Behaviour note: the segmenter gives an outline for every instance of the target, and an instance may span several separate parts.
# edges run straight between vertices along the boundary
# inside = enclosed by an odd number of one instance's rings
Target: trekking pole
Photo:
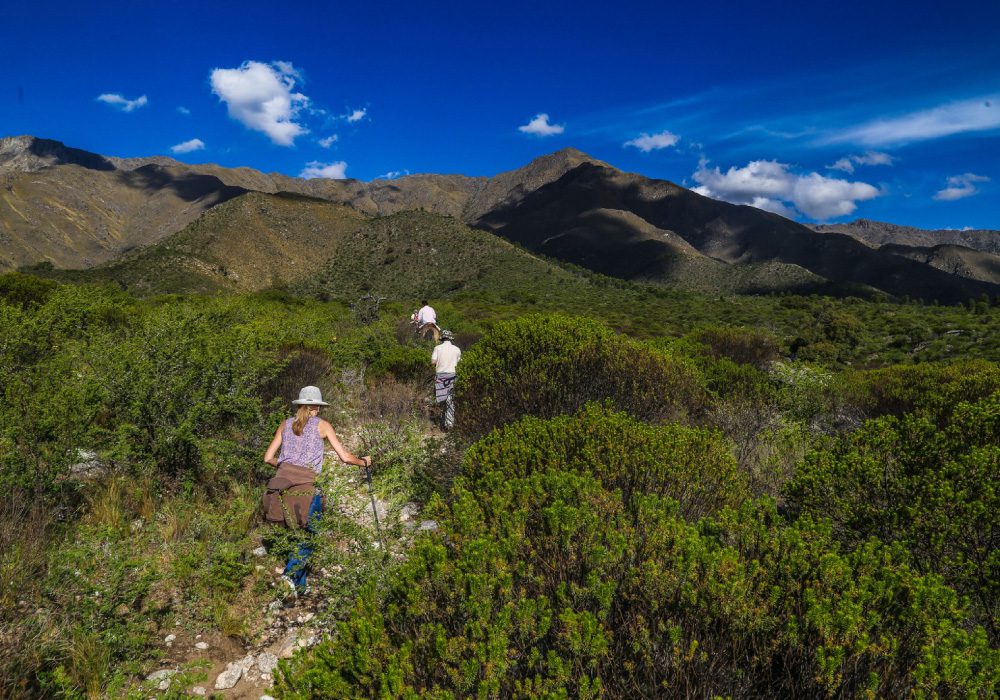
[[[371,468],[369,465],[365,465],[365,471],[371,503],[379,542],[383,552],[387,552],[384,538],[382,534],[381,526],[377,512],[377,508],[375,499],[371,474]]]

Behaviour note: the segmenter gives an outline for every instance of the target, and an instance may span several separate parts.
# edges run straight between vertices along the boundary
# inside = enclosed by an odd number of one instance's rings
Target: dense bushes
[[[709,353],[716,358],[725,358],[738,364],[749,365],[759,369],[766,369],[769,363],[778,357],[778,342],[774,335],[764,330],[756,329],[722,327],[706,327],[693,334],[694,340],[704,345]]]
[[[886,415],[901,416],[906,413],[916,412],[937,422],[946,418],[959,402],[985,397],[1000,389],[1000,363],[971,359],[948,363],[922,363],[914,365],[896,365],[870,371],[847,373],[842,381],[845,401],[855,404],[870,417]]]
[[[263,396],[263,384],[281,368],[277,350],[285,341],[273,315],[244,300],[167,299],[140,305],[116,288],[58,286],[25,306],[0,302],[4,331],[0,336],[0,488],[11,503],[34,504],[36,508],[0,509],[0,542],[12,540],[6,533],[31,530],[32,536],[17,539],[40,550],[4,546],[0,558],[0,694],[115,694],[149,663],[150,646],[162,616],[147,602],[165,587],[191,592],[199,610],[226,608],[245,575],[245,537],[260,498],[246,488],[259,468],[261,452],[275,425]],[[213,522],[193,537],[180,533],[200,522]],[[239,496],[241,525],[227,509]],[[243,551],[226,541],[235,532]],[[186,514],[175,519],[169,511],[176,507]],[[170,521],[185,520],[165,533]],[[208,515],[198,518],[195,503]]]
[[[293,663],[283,689],[293,696],[582,696],[988,696],[997,694],[996,622],[997,400],[988,396],[1000,386],[996,364],[921,365],[845,373],[798,362],[770,363],[775,340],[765,333],[702,326],[723,317],[746,326],[762,320],[788,340],[790,328],[823,321],[809,351],[856,363],[975,353],[995,358],[997,312],[974,318],[963,309],[934,311],[802,298],[704,298],[605,286],[584,298],[539,294],[538,308],[583,310],[647,338],[666,332],[688,336],[639,344],[592,320],[535,316],[497,323],[524,310],[483,296],[456,297],[438,310],[471,339],[496,324],[460,365],[462,437],[483,438],[462,458],[465,440],[429,440],[417,408],[430,393],[421,385],[429,354],[392,338],[400,304],[364,327],[341,304],[319,304],[284,294],[224,298],[168,297],[139,301],[115,288],[56,286],[17,276],[0,280],[0,485],[9,503],[0,513],[0,694],[123,695],[150,666],[165,629],[192,622],[234,637],[254,633],[254,612],[267,607],[270,567],[255,567],[261,452],[287,402],[303,384],[318,383],[335,398],[328,414],[342,434],[379,455],[374,490],[393,507],[442,496],[422,517],[439,519],[442,529],[388,567],[368,528],[331,509],[314,562],[335,574],[311,583],[327,614],[344,619],[360,587],[370,584],[337,639]],[[839,434],[808,459],[788,492],[792,524],[756,494],[771,493],[820,434]],[[347,470],[326,474],[334,503],[354,489]],[[724,433],[680,427],[666,421],[691,417]],[[848,437],[861,415],[891,415]],[[826,307],[848,311],[861,325],[815,312]],[[273,553],[296,543],[271,534]],[[396,524],[381,533],[393,537],[409,531]],[[931,343],[917,354],[908,338]]]
[[[1000,641],[1000,492],[1000,392],[978,402],[958,404],[950,420],[941,428],[919,416],[885,417],[867,422],[861,430],[839,439],[828,448],[809,454],[787,489],[789,505],[797,513],[831,520],[837,538],[850,549],[861,547],[871,537],[904,546],[916,570],[937,574],[971,600],[976,619],[987,627],[994,643]]]
[[[676,501],[681,515],[693,521],[716,512],[726,506],[737,506],[747,498],[745,482],[718,433],[687,428],[675,424],[654,426],[591,404],[574,416],[563,416],[547,421],[529,417],[483,438],[467,451],[462,474],[465,489],[486,491],[485,483],[497,474],[502,478],[524,478],[534,471],[564,470],[593,476],[609,491],[619,491],[627,504],[640,495],[651,495]]]
[[[265,407],[261,399],[261,385],[279,369],[276,349],[280,340],[271,321],[233,303],[167,305],[136,313],[119,294],[86,288],[61,288],[33,313],[9,324],[0,362],[18,381],[5,383],[2,440],[13,448],[0,459],[0,483],[28,489],[48,489],[83,453],[128,470],[149,466],[174,477],[186,470],[189,477],[204,469],[214,469],[232,458],[220,455],[218,438],[257,430]]]
[[[651,420],[677,419],[702,410],[704,395],[696,369],[683,360],[640,344],[614,333],[596,321],[555,315],[531,315],[498,324],[471,350],[465,354],[459,367],[457,429],[465,435],[480,436],[497,426],[509,423],[524,415],[550,417],[576,411],[589,400],[609,400],[618,408],[638,417]]]
[[[30,275],[15,273],[0,274],[0,299],[12,305],[27,307],[43,303],[55,289],[57,285],[52,281]]]
[[[420,542],[385,599],[364,591],[337,637],[286,667],[281,689],[286,697],[770,697],[967,695],[996,689],[998,658],[981,631],[966,631],[961,602],[935,578],[916,575],[892,550],[873,542],[846,555],[839,553],[827,527],[806,519],[789,528],[768,502],[745,501],[728,460],[719,458],[710,435],[681,428],[652,428],[593,407],[572,418],[527,419],[487,438],[470,451],[451,506],[438,505],[444,532]],[[712,517],[693,523],[684,510],[714,513]],[[706,482],[713,498],[691,497]]]

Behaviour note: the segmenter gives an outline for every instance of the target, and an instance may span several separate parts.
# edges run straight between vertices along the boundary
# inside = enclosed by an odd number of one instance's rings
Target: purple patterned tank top
[[[285,421],[283,429],[279,463],[288,463],[311,468],[316,472],[320,473],[324,459],[323,439],[319,432],[319,418],[314,416],[309,419],[303,428],[302,435],[295,435],[292,428],[294,419],[290,418]]]

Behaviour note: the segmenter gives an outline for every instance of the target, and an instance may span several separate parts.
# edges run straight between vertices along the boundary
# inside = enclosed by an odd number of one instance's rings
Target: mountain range
[[[432,256],[442,285],[457,289],[490,274],[491,261],[534,269],[551,268],[540,256],[614,277],[706,291],[751,293],[781,291],[868,295],[880,293],[953,303],[980,296],[1000,297],[1000,231],[925,231],[867,221],[810,227],[759,209],[710,199],[674,183],[624,172],[572,148],[538,158],[524,167],[488,178],[430,174],[375,181],[303,179],[245,168],[184,164],[166,157],[123,159],[98,155],[32,136],[0,138],[0,271],[26,267],[86,270],[71,275],[111,278],[142,291],[252,289],[277,284],[318,284],[313,276],[336,270],[333,258],[379,266],[367,271],[389,284],[427,266]]]

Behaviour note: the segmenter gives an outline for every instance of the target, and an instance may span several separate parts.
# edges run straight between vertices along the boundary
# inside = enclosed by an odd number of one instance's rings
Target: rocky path
[[[268,554],[262,544],[252,553],[257,560],[258,581],[267,578],[272,599],[261,608],[246,611],[248,626],[253,631],[251,640],[244,643],[219,631],[195,632],[196,623],[176,621],[174,630],[162,638],[164,654],[157,668],[147,674],[144,686],[153,697],[166,690],[198,696],[261,700],[271,697],[278,661],[289,658],[297,651],[314,645],[328,634],[332,623],[321,614],[326,600],[319,594],[293,595],[282,577],[282,567],[263,573]],[[371,500],[364,479],[355,472],[345,472],[343,482],[347,486],[335,494],[328,494],[328,505],[365,528],[374,529]],[[417,532],[436,529],[436,522],[419,519],[418,507],[410,502],[394,509],[390,503],[376,498],[375,509],[382,526],[400,524],[404,537],[389,544],[395,556],[404,556],[407,541]],[[322,581],[331,574],[323,568],[310,572],[310,585],[322,590]],[[194,682],[191,677],[202,677]]]

